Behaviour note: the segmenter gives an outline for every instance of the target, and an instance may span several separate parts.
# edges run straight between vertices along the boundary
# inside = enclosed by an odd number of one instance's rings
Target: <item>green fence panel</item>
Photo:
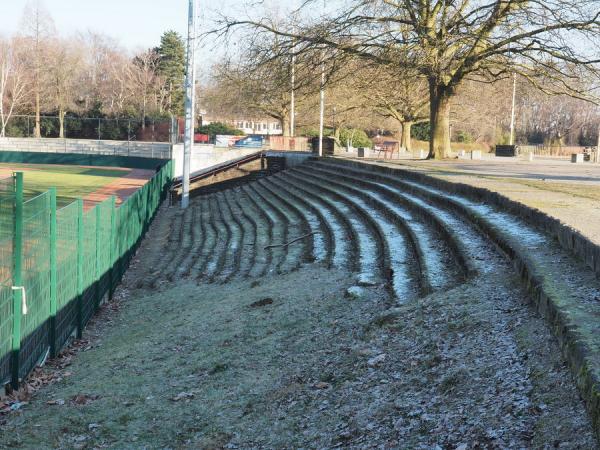
[[[112,265],[111,256],[112,251],[111,230],[111,220],[114,201],[114,197],[104,201],[96,206],[97,213],[99,217],[97,224],[97,232],[98,244],[97,248],[98,290],[97,297],[99,302],[109,292],[110,286],[110,269]]]
[[[12,288],[13,266],[14,226],[15,188],[15,177],[11,177],[0,179],[0,354],[2,357],[0,360],[0,375],[5,382],[10,376],[10,356],[12,345],[12,327],[13,295]]]
[[[96,290],[95,292],[97,258],[96,251],[96,207],[83,213],[82,236],[83,249],[82,250],[82,302],[83,324],[87,323],[95,311],[95,306]]]
[[[23,207],[22,281],[24,299],[23,315],[21,321],[21,350],[20,375],[24,376],[32,369],[48,347],[48,338],[49,334],[47,324],[49,316],[50,294],[50,236],[51,196],[49,191],[24,202]]]
[[[172,171],[172,162],[167,162],[148,183],[117,207],[114,196],[84,212],[82,199],[56,210],[56,193],[54,189],[34,197],[23,199],[22,173],[0,181],[0,375],[4,381],[11,380],[14,387],[49,352],[53,357],[76,331],[78,336],[104,297],[111,297],[127,268],[161,202],[165,197]]]
[[[78,217],[78,204],[74,202],[57,211],[56,241],[57,249],[57,307],[58,311],[56,320],[57,334],[57,348],[61,347],[72,333],[76,325],[76,308],[75,301],[77,297],[77,239]]]

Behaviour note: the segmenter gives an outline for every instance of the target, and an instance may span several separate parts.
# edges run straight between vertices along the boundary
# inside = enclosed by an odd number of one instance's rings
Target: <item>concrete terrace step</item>
[[[451,183],[442,183],[424,176],[416,176],[406,171],[384,169],[371,166],[324,161],[323,164],[336,171],[370,179],[377,179],[383,184],[394,186],[423,205],[428,205],[436,210],[441,217],[457,217],[477,228],[480,234],[496,245],[512,262],[526,285],[539,312],[548,320],[562,347],[591,415],[596,431],[600,430],[600,301],[600,283],[594,271],[563,248],[556,239],[517,215],[481,201],[483,193],[474,188],[470,191],[463,186],[453,191]]]

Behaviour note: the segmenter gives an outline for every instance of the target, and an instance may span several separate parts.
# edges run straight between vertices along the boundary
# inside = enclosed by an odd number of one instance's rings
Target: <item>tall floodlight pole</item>
[[[595,161],[596,163],[600,163],[600,125],[599,123],[598,130],[598,135],[596,151],[595,157]]]
[[[510,145],[514,145],[515,131],[514,133],[515,117],[516,94],[516,73],[517,72],[513,73],[513,83],[512,106],[511,114],[510,135]]]
[[[319,144],[318,153],[319,157],[323,157],[323,145],[324,123],[325,96],[325,75],[324,62],[322,62],[321,67],[321,75],[320,98],[320,108],[319,131]]]
[[[184,147],[183,170],[181,207],[185,210],[189,205],[190,167],[192,150],[194,138],[195,82],[195,63],[194,59],[195,49],[195,0],[189,0],[189,7],[187,49],[187,58],[185,88],[186,89],[185,108],[185,128]]]
[[[323,144],[324,122],[325,98],[325,60],[324,49],[321,56],[321,72],[320,95],[320,110],[319,133],[319,141],[318,156],[321,157],[323,156]],[[323,2],[323,19],[324,21],[325,4],[325,0]]]
[[[290,122],[290,136],[293,137],[295,136],[295,73],[296,57],[293,53],[291,63],[291,103],[290,107],[291,111]],[[294,47],[293,49],[294,53],[295,51]]]

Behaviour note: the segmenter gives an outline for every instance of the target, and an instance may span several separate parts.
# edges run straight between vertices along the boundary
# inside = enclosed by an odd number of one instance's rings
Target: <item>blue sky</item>
[[[187,31],[187,0],[43,0],[43,4],[54,20],[58,32],[63,36],[68,36],[81,31],[91,30],[105,34],[117,39],[123,46],[133,50],[157,45],[161,35],[165,30],[173,29],[183,34]],[[0,0],[0,34],[9,35],[17,32],[27,0]]]

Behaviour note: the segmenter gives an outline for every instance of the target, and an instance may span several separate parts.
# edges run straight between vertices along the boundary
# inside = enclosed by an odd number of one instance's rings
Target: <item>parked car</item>
[[[263,144],[263,136],[251,135],[243,138],[237,141],[234,145],[234,147],[253,148],[262,148]]]

